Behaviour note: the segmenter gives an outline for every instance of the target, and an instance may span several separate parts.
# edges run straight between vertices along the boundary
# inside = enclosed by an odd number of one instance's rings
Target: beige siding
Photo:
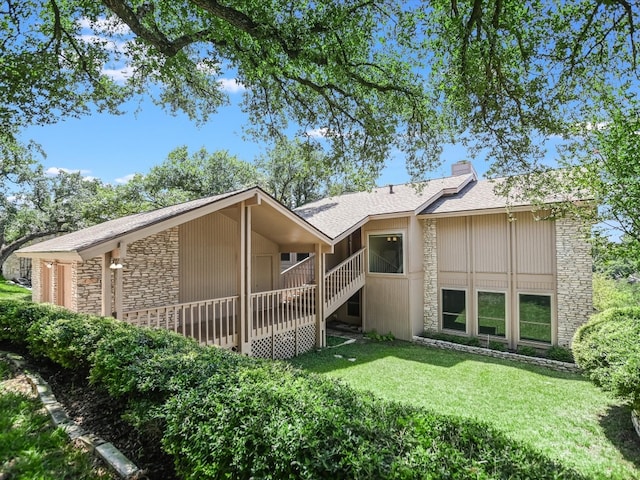
[[[413,331],[412,320],[419,307],[414,305],[413,310],[410,306],[410,273],[406,273],[397,275],[389,274],[367,274],[365,298],[366,305],[364,310],[366,317],[363,322],[363,328],[367,331],[375,330],[380,333],[385,334],[391,332],[398,338],[409,340]],[[410,225],[407,217],[371,221],[363,227],[363,239],[366,246],[368,234],[377,232],[402,233],[405,237],[403,251],[405,258],[405,266],[408,270],[412,268],[411,253],[410,241],[414,232]],[[420,292],[416,301],[418,305],[422,305],[422,295]],[[417,281],[422,282],[422,276],[421,272],[417,276]]]
[[[436,231],[438,264],[437,275],[438,293],[432,301],[434,287],[430,287],[430,298],[425,297],[424,324],[426,329],[440,329],[441,306],[437,305],[442,288],[463,289],[467,292],[467,333],[475,336],[478,332],[476,314],[476,297],[478,291],[493,291],[505,293],[508,304],[506,326],[512,336],[508,339],[512,347],[519,343],[518,304],[518,294],[523,293],[550,295],[552,300],[552,323],[551,328],[552,344],[558,341],[558,331],[571,330],[558,323],[555,298],[556,284],[556,222],[536,220],[530,212],[518,213],[511,222],[506,214],[498,214],[448,218],[438,218]],[[425,245],[433,242],[432,224],[425,222]],[[434,323],[433,314],[434,307],[438,309],[438,322]],[[431,277],[425,262],[425,279]],[[431,258],[429,252],[424,252],[425,259]],[[432,284],[425,281],[425,289]],[[581,269],[581,278],[586,275]]]
[[[180,302],[188,302],[229,296],[237,294],[237,281],[239,246],[239,239],[238,224],[228,217],[220,213],[214,213],[179,226]]]
[[[366,283],[366,317],[363,328],[367,331],[375,330],[382,334],[392,333],[398,338],[408,340],[410,339],[408,324],[409,314],[409,283],[407,278],[391,278],[368,276]]]
[[[542,220],[537,222],[530,213],[524,213],[516,216],[515,224],[515,235],[516,251],[515,272],[521,274],[545,275],[550,275],[554,274],[555,268],[555,238],[554,233],[555,227],[554,222]]]
[[[474,271],[478,273],[489,273],[506,272],[508,267],[508,257],[509,251],[507,237],[508,224],[504,215],[484,215],[472,218],[473,253],[474,267]]]
[[[437,245],[438,257],[438,270],[442,272],[468,272],[468,254],[466,230],[466,223],[467,221],[465,217],[448,218],[438,219]]]

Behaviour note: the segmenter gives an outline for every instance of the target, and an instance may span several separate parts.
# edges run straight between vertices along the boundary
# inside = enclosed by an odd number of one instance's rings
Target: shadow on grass
[[[599,422],[607,438],[617,449],[626,460],[634,464],[636,468],[640,468],[640,439],[636,433],[631,420],[631,408],[627,405],[611,405],[601,417]]]
[[[370,342],[365,340],[357,343],[317,351],[313,351],[290,360],[292,364],[317,373],[326,373],[349,367],[353,365],[345,362],[350,358],[356,358],[355,364],[375,361],[387,357],[393,357],[408,361],[417,362],[445,368],[453,367],[463,362],[470,361],[487,364],[500,365],[524,370],[554,378],[568,379],[587,382],[588,380],[579,374],[555,371],[548,368],[507,360],[469,353],[435,348],[398,340],[391,342]],[[333,361],[336,355],[341,355],[347,360],[343,361]]]

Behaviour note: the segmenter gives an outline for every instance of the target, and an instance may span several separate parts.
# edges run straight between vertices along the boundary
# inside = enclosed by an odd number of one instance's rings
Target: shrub
[[[100,317],[67,312],[64,318],[44,317],[36,321],[29,327],[27,339],[29,351],[36,355],[45,356],[66,368],[77,368],[88,369],[90,365],[90,357],[97,347],[98,342],[108,335],[120,335],[126,328],[134,328],[127,324],[112,318]]]
[[[185,390],[167,400],[167,425],[163,443],[165,450],[174,455],[177,473],[184,479],[238,478],[348,478],[359,479],[382,478],[554,478],[577,479],[581,476],[546,459],[525,446],[515,443],[486,425],[469,420],[453,419],[411,406],[383,401],[366,392],[358,391],[336,380],[299,371],[283,364],[271,362],[255,362],[251,365],[242,365],[225,375],[213,375],[194,388]]]
[[[595,309],[600,312],[604,311],[610,308],[623,308],[629,306],[636,306],[640,305],[640,284],[629,284],[625,279],[617,280],[608,278],[601,274],[593,274],[593,304]]]
[[[488,347],[489,349],[503,352],[507,351],[507,346],[505,343],[497,341],[490,341]]]
[[[596,385],[621,397],[630,400],[636,410],[640,407],[640,307],[627,307],[610,309],[593,316],[590,321],[578,329],[573,340],[573,352],[576,362]]]
[[[521,345],[517,347],[516,353],[522,355],[534,357],[539,356],[537,350],[533,347],[526,345]]]
[[[363,335],[367,338],[377,342],[394,341],[395,337],[392,332],[390,332],[385,335],[379,333],[374,329],[369,332],[367,332]]]
[[[69,311],[63,308],[47,304],[36,304],[28,302],[12,300],[2,300],[0,303],[0,340],[7,340],[24,347],[27,343],[28,330],[34,322],[47,318],[50,319],[59,319],[69,315]]]
[[[572,353],[571,349],[565,347],[557,346],[551,346],[546,352],[546,357],[553,360],[570,363],[574,363],[573,353]]]

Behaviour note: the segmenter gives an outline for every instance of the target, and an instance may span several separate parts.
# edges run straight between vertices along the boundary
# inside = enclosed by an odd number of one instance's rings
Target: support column
[[[246,302],[245,331],[243,350],[247,355],[251,355],[251,334],[253,322],[253,308],[251,300],[252,288],[252,211],[251,206],[245,206],[244,257],[244,278]]]
[[[123,319],[123,274],[124,268],[119,268],[114,270],[115,274],[115,318],[119,319]],[[118,247],[117,254],[118,262],[123,265],[126,254],[126,245],[124,242],[120,242]]]
[[[326,328],[324,314],[324,303],[325,299],[324,288],[325,283],[324,256],[321,244],[316,244],[315,249],[314,266],[316,274],[316,289],[315,294],[316,316],[316,348],[322,348],[326,346]]]
[[[238,205],[239,211],[238,230],[239,246],[237,280],[237,289],[239,297],[239,315],[237,321],[237,325],[238,343],[237,347],[239,352],[245,354],[250,354],[250,344],[246,343],[248,334],[246,326],[247,310],[246,277],[246,209],[244,200]]]
[[[111,261],[111,252],[106,252],[102,257],[101,286],[102,291],[101,298],[102,296],[101,315],[104,316],[112,316],[113,314],[112,280],[112,275],[110,267]]]

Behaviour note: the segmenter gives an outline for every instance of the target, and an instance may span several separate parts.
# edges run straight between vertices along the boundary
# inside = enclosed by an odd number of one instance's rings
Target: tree
[[[114,207],[123,215],[163,207],[191,200],[223,193],[258,184],[259,180],[258,172],[252,164],[243,161],[225,151],[208,152],[203,148],[190,155],[185,145],[172,150],[164,162],[151,168],[147,175],[138,174],[126,184],[116,189],[119,206]]]
[[[581,208],[572,208],[572,213],[583,217],[587,222],[595,225],[596,251],[600,257],[600,263],[607,264],[624,262],[632,268],[637,268],[640,257],[640,110],[636,107],[627,110],[611,104],[605,117],[608,121],[602,122],[600,117],[590,122],[576,126],[576,134],[573,141],[566,145],[561,164],[566,168],[566,182],[556,188],[582,192],[583,196],[591,199],[598,208],[587,209]],[[614,236],[621,239],[617,242],[612,242],[608,237]]]
[[[611,102],[624,103],[638,90],[638,0],[517,1],[513,0],[434,0],[410,3],[394,1],[325,0],[311,3],[303,0],[239,0],[231,4],[212,0],[27,0],[20,2],[4,0],[0,9],[2,53],[0,59],[0,127],[55,121],[64,115],[84,115],[94,106],[114,112],[131,95],[156,91],[155,101],[204,121],[226,101],[219,81],[229,73],[246,87],[243,106],[250,116],[251,132],[270,140],[294,126],[320,145],[327,147],[326,164],[334,173],[355,173],[365,183],[376,176],[391,152],[403,152],[416,179],[438,164],[443,142],[461,142],[492,160],[493,174],[529,172],[540,164],[546,137],[570,134],[572,126],[585,120]],[[116,64],[131,74],[122,84],[106,75]]]
[[[46,175],[40,165],[34,164],[28,154],[28,150],[24,149],[19,155],[27,155],[20,158],[23,162],[19,173],[0,176],[3,191],[0,197],[0,267],[10,255],[23,246],[30,242],[47,236],[70,232],[112,218],[109,214],[110,210],[103,210],[97,200],[101,185],[100,181],[84,178],[78,173],[61,172],[53,177]]]
[[[273,148],[266,154],[257,159],[256,164],[258,171],[262,174],[261,185],[278,200],[290,208],[294,208],[328,195],[340,194],[346,191],[355,189],[355,182],[343,177],[335,175],[327,168],[324,152],[315,143],[303,142],[298,139],[292,141],[285,139],[279,139]]]

